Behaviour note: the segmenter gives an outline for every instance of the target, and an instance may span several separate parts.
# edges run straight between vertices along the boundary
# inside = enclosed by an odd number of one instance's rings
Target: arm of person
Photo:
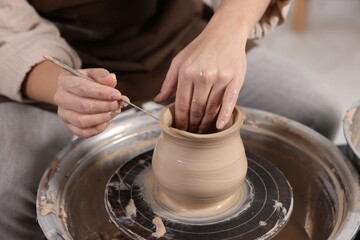
[[[86,79],[77,77],[70,74],[51,62],[47,61],[43,61],[32,68],[25,79],[24,88],[26,97],[40,101],[56,105],[59,117],[63,120],[70,131],[79,137],[86,138],[96,135],[105,130],[113,116],[114,111],[121,111],[122,103],[118,101],[122,98],[121,92],[114,88],[116,85],[116,76],[105,69],[81,69],[79,71],[95,80],[94,82]]]
[[[248,38],[253,35],[260,37],[267,31],[264,24],[260,26],[260,31],[258,24],[272,2],[269,0],[222,0],[219,5],[215,13],[202,33],[176,56],[173,60],[159,94],[154,100],[160,102],[169,98],[176,92],[175,105],[175,120],[177,128],[188,131],[202,133],[206,131],[216,118],[216,125],[217,129],[221,129],[226,125],[230,118],[244,80],[246,68],[245,46]]]
[[[18,0],[10,1],[0,0],[0,69],[2,76],[0,87],[0,94],[19,102],[44,102],[57,105],[58,113],[69,129],[77,136],[86,138],[94,135],[104,130],[111,118],[111,111],[119,109],[120,105],[117,100],[121,100],[121,93],[113,87],[116,85],[116,78],[105,69],[97,69],[81,70],[94,79],[98,82],[85,81],[80,78],[72,76],[53,64],[44,60],[43,56],[48,55],[52,56],[75,68],[80,68],[81,62],[77,54],[60,35],[58,29],[51,23],[41,18],[29,3],[24,0]]]

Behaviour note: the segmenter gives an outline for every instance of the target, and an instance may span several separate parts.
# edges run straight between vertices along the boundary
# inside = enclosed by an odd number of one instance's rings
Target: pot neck
[[[197,141],[195,142],[204,141],[218,141],[222,139],[226,138],[232,135],[236,135],[240,134],[240,129],[243,123],[244,119],[244,114],[240,108],[236,106],[232,114],[232,120],[233,122],[228,128],[218,132],[206,134],[201,134],[193,133],[185,131],[172,127],[174,124],[174,118],[175,114],[174,103],[166,107],[161,111],[160,116],[160,122],[161,130],[168,136],[173,138],[185,140],[190,141]]]

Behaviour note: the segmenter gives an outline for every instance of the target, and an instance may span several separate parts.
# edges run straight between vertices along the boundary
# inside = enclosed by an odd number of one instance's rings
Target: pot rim
[[[232,115],[235,117],[234,122],[231,126],[225,129],[218,132],[206,134],[202,134],[194,133],[189,132],[172,127],[169,126],[169,123],[167,123],[161,120],[163,119],[165,114],[166,114],[170,111],[171,116],[172,116],[171,120],[173,120],[173,114],[171,113],[173,108],[174,108],[175,103],[171,103],[163,108],[160,113],[159,116],[159,123],[162,130],[162,131],[171,136],[175,134],[182,137],[190,139],[202,140],[205,139],[205,140],[221,138],[222,137],[227,136],[237,131],[240,131],[240,129],[243,123],[245,118],[245,114],[243,110],[239,107],[235,105]]]

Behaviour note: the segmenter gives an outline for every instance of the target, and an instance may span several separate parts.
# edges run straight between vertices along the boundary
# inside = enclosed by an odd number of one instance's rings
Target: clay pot
[[[240,130],[245,116],[240,108],[236,107],[233,112],[232,116],[233,124],[226,129],[219,132],[207,134],[196,134],[180,130],[173,127],[174,115],[174,104],[164,107],[159,116],[160,121],[161,133],[155,147],[152,162],[152,168],[159,194],[158,195],[159,200],[170,209],[182,207],[191,209],[198,208],[208,208],[232,197],[237,190],[240,189],[246,175],[247,169],[247,160],[245,154],[243,143],[240,136]]]

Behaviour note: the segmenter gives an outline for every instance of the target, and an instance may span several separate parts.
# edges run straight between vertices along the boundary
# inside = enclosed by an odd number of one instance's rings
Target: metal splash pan
[[[360,225],[360,186],[358,174],[353,166],[331,142],[312,130],[298,123],[274,114],[253,109],[244,108],[246,118],[241,133],[246,149],[272,162],[283,172],[293,188],[294,196],[294,208],[290,221],[280,233],[286,232],[287,226],[297,226],[308,239],[350,239],[354,237]],[[106,185],[113,174],[122,164],[143,153],[152,150],[160,133],[160,129],[157,121],[140,112],[128,112],[114,119],[107,130],[103,133],[87,140],[76,139],[70,143],[58,154],[47,169],[42,178],[38,189],[37,200],[37,215],[39,224],[48,239],[127,239],[116,226],[112,223],[106,210],[104,197]],[[160,108],[148,109],[154,115],[158,115]]]

